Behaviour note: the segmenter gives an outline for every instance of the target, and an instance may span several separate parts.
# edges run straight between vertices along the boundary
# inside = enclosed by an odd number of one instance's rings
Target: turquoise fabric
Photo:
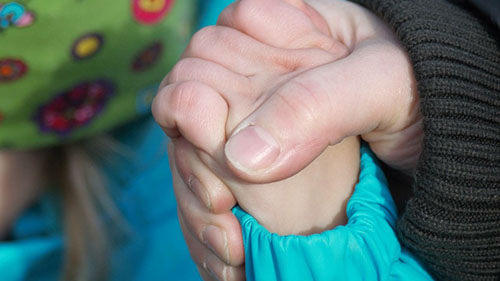
[[[209,0],[207,1],[201,1],[201,3],[200,7],[203,12],[202,12],[200,20],[200,24],[198,28],[204,27],[208,25],[214,25],[216,22],[220,13],[224,10],[223,9],[232,3],[236,1],[234,0]]]
[[[233,208],[233,212],[241,223],[245,249],[246,269],[247,281],[260,280],[272,281],[277,280],[297,281],[320,280],[347,280],[351,281],[362,280],[392,280],[396,281],[417,280],[433,280],[430,276],[412,255],[406,249],[402,249],[397,239],[394,229],[397,216],[396,207],[388,189],[386,180],[374,156],[368,148],[364,146],[361,149],[361,168],[359,180],[354,192],[348,203],[347,208],[348,223],[344,226],[340,226],[322,233],[308,236],[299,236],[295,235],[281,236],[269,232],[251,216],[238,207]]]
[[[183,238],[177,218],[176,204],[171,183],[172,182],[166,150],[167,141],[163,132],[156,125],[150,117],[130,125],[116,133],[116,137],[136,153],[129,161],[113,161],[118,164],[103,163],[105,171],[108,171],[108,180],[110,192],[116,204],[127,221],[132,233],[128,234],[122,232],[110,233],[113,246],[111,272],[113,281],[128,281],[201,280],[194,264],[191,259]],[[59,215],[58,196],[48,193],[37,204],[28,210],[17,222],[14,228],[11,241],[0,242],[0,281],[32,281],[57,280],[61,267],[63,244]]]

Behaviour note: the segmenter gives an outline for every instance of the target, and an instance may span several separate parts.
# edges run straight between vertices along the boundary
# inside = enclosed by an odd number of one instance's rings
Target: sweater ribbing
[[[421,103],[424,131],[423,151],[419,160],[414,183],[414,196],[409,200],[397,226],[399,238],[403,244],[416,254],[437,280],[500,280],[500,274],[500,33],[494,24],[483,19],[465,4],[442,0],[352,0],[363,5],[380,16],[393,28],[406,48],[412,61]]]

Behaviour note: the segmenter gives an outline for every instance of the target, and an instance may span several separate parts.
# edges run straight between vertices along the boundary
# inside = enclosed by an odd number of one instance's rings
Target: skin
[[[182,59],[166,78],[153,105],[153,112],[157,121],[174,140],[170,150],[172,159],[181,153],[196,155],[208,167],[220,166],[215,171],[227,176],[229,170],[237,180],[249,183],[267,183],[289,178],[305,168],[328,147],[339,143],[348,137],[361,135],[381,160],[398,169],[411,173],[420,152],[422,133],[417,94],[411,64],[404,50],[390,29],[370,12],[354,4],[342,1],[260,0],[243,0],[231,5],[220,16],[218,26],[204,29],[194,36]],[[194,164],[184,165],[178,161],[172,160],[175,190],[179,205],[179,215],[187,243],[203,277],[207,280],[244,280],[244,257],[239,224],[229,210],[237,201],[227,184],[212,173],[200,173],[197,179],[205,184],[193,186],[192,181],[185,171],[193,170]],[[253,138],[259,144],[258,136],[265,136],[260,143],[269,145],[261,147],[250,147],[244,141]],[[208,228],[212,235],[205,235]]]
[[[328,148],[307,167],[295,175],[284,180],[266,184],[254,184],[243,181],[235,177],[224,163],[217,163],[214,158],[208,160],[188,142],[183,138],[174,140],[175,151],[174,157],[178,173],[194,192],[201,191],[207,186],[211,186],[214,181],[221,185],[228,186],[237,199],[239,206],[249,213],[271,232],[283,235],[295,234],[306,235],[323,231],[347,222],[345,207],[357,181],[359,168],[359,140],[355,138],[348,138],[338,145]],[[184,213],[190,210],[180,209]],[[207,195],[200,194],[200,199]],[[205,202],[209,202],[209,198],[205,198]]]
[[[188,198],[183,192],[202,192],[205,186],[229,186],[242,208],[252,215],[269,231],[282,235],[294,234],[307,235],[324,231],[347,222],[345,209],[358,178],[359,164],[359,139],[355,137],[344,140],[341,144],[327,149],[305,169],[293,176],[284,180],[266,184],[252,184],[226,175],[220,175],[221,171],[230,172],[227,167],[222,167],[212,159],[207,165],[201,158],[198,150],[181,137],[173,140],[172,151],[172,166],[177,167],[174,171],[174,184],[188,183],[189,190],[176,190],[177,199]],[[206,212],[208,207],[196,201],[179,203],[179,212],[185,236],[190,240],[194,239],[190,231],[199,232],[200,238],[217,247],[227,244],[229,239],[217,225],[201,223],[199,227],[186,232],[186,226],[184,220],[185,214],[189,215],[195,209]],[[200,256],[194,256],[196,262],[201,270],[202,276],[207,270],[220,281],[229,278],[242,279],[244,272],[240,270],[232,270],[224,265],[218,270],[213,270],[213,266],[219,266],[217,257],[206,252]],[[212,251],[221,251],[226,258],[230,259],[232,254],[221,247]],[[198,194],[199,198],[204,198],[204,202],[209,202],[206,194]]]
[[[43,151],[0,151],[0,239],[4,239],[16,218],[20,215],[22,211],[34,201],[42,191],[40,183],[42,181],[44,173],[44,165],[47,157],[47,153]]]

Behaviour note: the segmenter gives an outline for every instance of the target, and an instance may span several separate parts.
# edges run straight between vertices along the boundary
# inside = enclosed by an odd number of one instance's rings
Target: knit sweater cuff
[[[403,244],[416,254],[426,265],[436,278],[446,280],[496,280],[500,274],[500,73],[500,33],[491,22],[481,20],[471,7],[454,4],[444,0],[353,0],[378,14],[391,26],[405,46],[413,64],[424,122],[424,134],[423,151],[418,164],[414,186],[414,196],[408,203],[398,225],[398,234]]]

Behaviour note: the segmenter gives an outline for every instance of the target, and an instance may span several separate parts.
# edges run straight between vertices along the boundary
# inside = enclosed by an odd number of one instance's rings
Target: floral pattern
[[[39,108],[35,117],[41,131],[48,133],[55,133],[61,135],[65,135],[75,129],[80,128],[90,123],[101,112],[108,102],[110,98],[114,93],[115,88],[114,84],[106,80],[97,80],[90,82],[85,82],[78,85],[73,88],[58,95],[47,103]]]
[[[162,55],[163,53],[163,44],[159,42],[156,42],[151,45],[140,52],[133,61],[132,65],[132,69],[136,71],[141,71],[146,69],[150,67],[156,63]]]
[[[184,45],[196,22],[198,0],[135,0],[113,1],[85,0],[40,1],[34,0],[0,0],[0,148],[26,149],[47,146],[91,136],[114,128],[134,118],[151,115],[151,104],[157,91],[155,83],[159,82],[175,61]]]
[[[0,4],[0,31],[12,26],[22,27],[31,25],[34,20],[34,14],[26,9],[24,6],[16,2],[11,2],[6,4]]]
[[[100,51],[103,45],[104,39],[103,41],[103,36],[97,33],[89,33],[80,37],[74,42],[72,47],[71,52],[74,58],[78,60],[90,58],[96,54]]]
[[[24,76],[27,71],[27,66],[23,61],[16,59],[0,59],[0,83],[4,82],[8,82],[16,80]]]
[[[174,1],[172,0],[132,0],[132,9],[135,20],[142,24],[147,25],[152,25],[158,23],[166,16],[168,12],[171,8]]]

